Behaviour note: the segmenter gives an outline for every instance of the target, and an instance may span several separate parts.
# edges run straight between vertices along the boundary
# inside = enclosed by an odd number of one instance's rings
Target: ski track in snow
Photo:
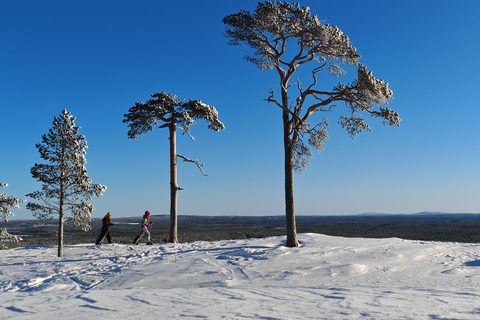
[[[298,235],[304,242],[300,248],[285,248],[284,237],[246,240],[134,246],[119,244],[97,246],[89,245],[64,246],[64,258],[56,258],[56,247],[39,246],[0,251],[0,289],[1,301],[0,312],[2,319],[49,319],[53,316],[64,316],[70,319],[85,319],[85,311],[92,314],[89,318],[140,318],[145,315],[156,315],[162,319],[186,318],[191,319],[462,319],[480,319],[480,251],[477,244],[445,243],[403,240],[395,238],[383,239],[342,238],[313,234]]]

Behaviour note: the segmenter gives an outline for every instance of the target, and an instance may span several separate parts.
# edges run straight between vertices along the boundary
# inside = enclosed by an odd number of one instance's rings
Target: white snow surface
[[[303,241],[300,248],[285,248],[285,237],[228,241],[146,245],[133,246],[124,244],[86,245],[64,246],[64,258],[56,258],[57,247],[45,246],[0,250],[0,319],[7,319],[170,319],[438,319],[480,319],[480,252],[478,244],[448,243],[402,240],[397,238],[375,239],[334,237],[317,234],[300,234],[299,239]]]

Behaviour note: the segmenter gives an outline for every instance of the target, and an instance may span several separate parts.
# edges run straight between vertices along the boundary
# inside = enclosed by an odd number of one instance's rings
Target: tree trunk
[[[58,247],[58,257],[63,257],[63,246],[64,226],[64,217],[64,200],[65,196],[64,183],[65,172],[64,171],[64,165],[65,159],[64,161],[65,153],[65,148],[66,147],[62,146],[62,156],[60,168],[61,168],[60,177],[61,181],[60,182],[60,188],[59,211],[59,224]]]
[[[174,117],[169,127],[170,135],[170,180],[171,188],[170,219],[170,237],[169,242],[174,243],[178,243],[177,232],[177,198],[178,194],[177,177],[177,165],[176,142],[176,122]]]
[[[286,228],[287,238],[286,247],[298,247],[299,243],[297,237],[295,213],[294,202],[294,173],[293,169],[294,157],[294,150],[291,139],[291,128],[289,122],[289,113],[284,111],[283,113],[284,135],[285,171],[285,198],[286,220]]]
[[[58,244],[58,257],[63,257],[63,236],[64,232],[63,231],[64,227],[63,218],[64,214],[63,209],[63,198],[61,198],[60,201],[59,223],[59,227]]]

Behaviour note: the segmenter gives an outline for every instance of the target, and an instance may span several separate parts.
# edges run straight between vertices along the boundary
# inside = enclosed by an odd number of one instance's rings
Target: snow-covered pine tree
[[[355,47],[351,45],[349,38],[336,26],[325,24],[312,14],[309,7],[302,7],[297,3],[293,5],[287,2],[267,1],[258,4],[254,13],[243,10],[236,14],[228,15],[223,19],[229,44],[235,46],[244,43],[254,50],[253,56],[246,56],[245,60],[249,61],[262,70],[276,70],[280,79],[280,98],[276,100],[273,89],[266,101],[277,105],[282,113],[285,162],[285,194],[287,247],[296,247],[300,244],[297,239],[294,203],[294,171],[301,172],[309,166],[309,160],[312,156],[311,147],[321,151],[328,137],[327,128],[329,123],[326,118],[320,118],[316,124],[310,124],[307,120],[314,114],[320,112],[327,113],[340,104],[346,104],[346,115],[340,117],[339,123],[353,139],[359,132],[372,130],[363,119],[363,114],[383,119],[385,124],[399,127],[400,119],[398,113],[390,109],[376,106],[388,103],[393,94],[385,81],[376,78],[359,61],[360,56]],[[316,89],[318,73],[326,70],[331,76],[338,77],[345,74],[342,64],[356,66],[357,78],[349,84],[338,83],[332,90],[322,90]],[[312,75],[308,86],[303,87],[299,79],[295,80],[296,71],[313,65],[309,62],[320,63],[307,71]],[[291,101],[289,90],[294,85],[298,91],[297,99]]]
[[[2,220],[4,222],[8,222],[10,216],[14,216],[10,209],[19,208],[19,204],[26,201],[24,199],[20,199],[12,196],[8,196],[4,193],[0,193],[0,214],[1,212],[3,217]],[[9,234],[6,228],[2,228],[0,231],[0,239],[4,239],[12,241],[17,242],[22,239],[14,235]],[[8,187],[8,183],[0,183],[0,188],[4,188]],[[4,247],[6,246],[2,246],[2,248]]]
[[[225,128],[224,124],[219,120],[217,111],[215,107],[208,105],[198,100],[191,100],[186,102],[174,95],[163,92],[150,95],[155,99],[149,99],[146,103],[140,102],[135,103],[124,116],[123,123],[128,123],[129,128],[128,135],[129,139],[137,139],[139,135],[144,134],[150,131],[155,127],[164,128],[169,127],[170,153],[170,189],[171,193],[170,214],[170,237],[169,242],[178,243],[177,226],[177,206],[178,190],[182,190],[177,183],[177,158],[180,158],[187,162],[195,163],[202,173],[206,176],[202,169],[203,165],[197,160],[192,160],[177,153],[176,148],[176,129],[184,130],[193,140],[193,138],[190,134],[189,126],[195,123],[195,119],[205,119],[208,123],[208,128],[217,131]],[[161,120],[161,124],[157,123]]]
[[[42,220],[51,219],[53,215],[58,215],[59,219],[58,248],[58,258],[63,256],[63,225],[71,220],[75,226],[81,226],[84,231],[90,230],[89,221],[91,221],[91,213],[96,209],[87,202],[95,196],[100,197],[107,187],[99,184],[93,184],[87,173],[85,166],[86,162],[86,156],[87,142],[84,136],[79,134],[80,127],[75,126],[75,119],[65,108],[58,118],[54,117],[53,126],[48,133],[42,136],[42,143],[36,144],[41,158],[48,162],[44,164],[35,164],[31,169],[32,177],[42,183],[42,189],[26,195],[41,202],[29,202],[26,207],[32,211],[33,215]],[[65,218],[68,211],[71,213],[71,217]]]

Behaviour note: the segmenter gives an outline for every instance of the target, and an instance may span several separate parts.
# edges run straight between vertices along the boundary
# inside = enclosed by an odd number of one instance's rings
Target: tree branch
[[[183,133],[183,134],[187,134],[191,139],[195,141],[195,139],[190,133],[189,127],[186,125],[183,126],[185,127],[177,127],[177,129],[185,131]]]
[[[285,109],[277,100],[273,99],[274,95],[274,91],[272,90],[269,91],[269,92],[271,95],[266,99],[263,101],[272,102],[274,103],[283,110],[285,110]],[[293,119],[294,118],[301,123],[302,123],[302,119],[296,114],[289,109],[286,109],[287,112],[292,115]]]
[[[265,100],[263,101],[272,102],[274,103],[282,109],[284,109],[282,105],[275,99],[273,99],[274,95],[274,90],[270,89],[272,90],[269,91],[270,95],[267,99],[263,99]]]
[[[199,169],[202,173],[203,175],[209,177],[209,175],[205,174],[201,167],[205,166],[197,160],[192,160],[186,157],[179,154],[178,154],[175,156],[182,158],[184,162],[188,162],[196,164]]]
[[[317,84],[317,80],[316,73],[322,71],[326,64],[325,62],[324,64],[319,67],[313,69],[312,72],[312,77],[314,80],[312,84],[307,88],[306,93],[307,95],[307,92],[312,91],[312,88]]]

